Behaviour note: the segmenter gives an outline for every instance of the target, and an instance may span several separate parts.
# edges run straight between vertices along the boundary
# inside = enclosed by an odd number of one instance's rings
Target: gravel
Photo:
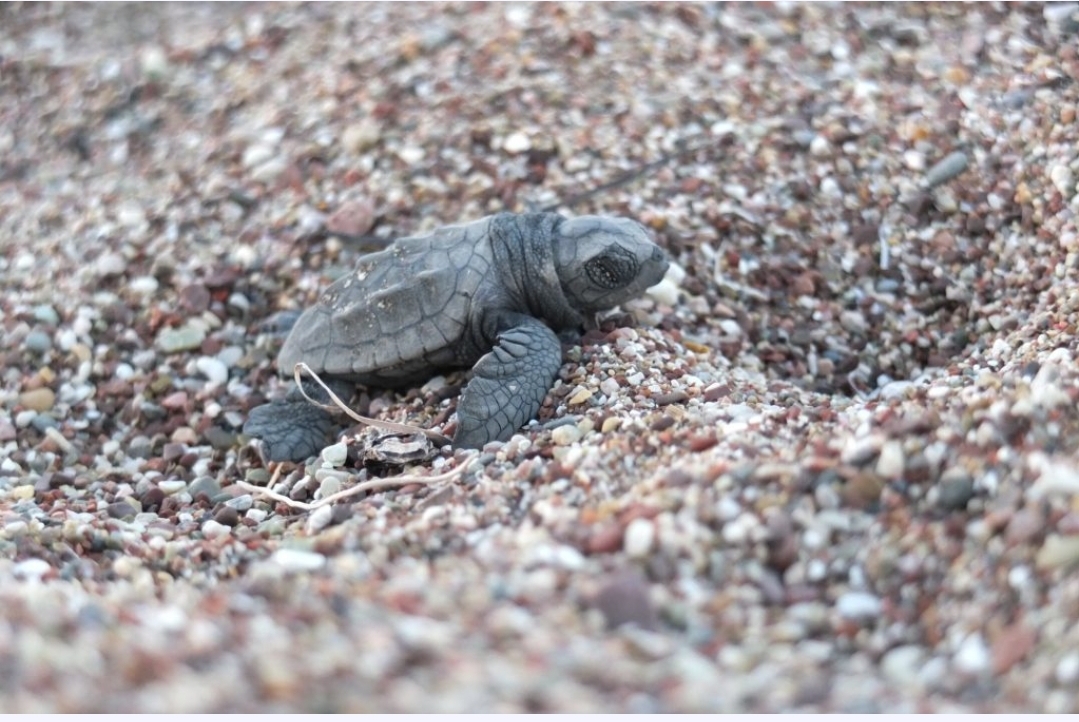
[[[108,5],[28,5],[0,25],[0,538],[0,709],[13,712],[1079,712],[1079,138],[1075,2],[1041,6],[560,4],[148,5],[136,13]],[[567,346],[560,376],[534,424],[477,455],[443,449],[423,464],[363,463],[363,444],[343,439],[310,464],[267,469],[240,431],[250,409],[286,390],[271,364],[282,339],[277,327],[365,253],[399,236],[496,212],[561,205],[564,212],[631,215],[651,228],[674,262],[665,281]],[[449,374],[418,389],[363,393],[361,412],[438,429],[450,421],[463,374]],[[343,498],[321,499],[402,473],[412,480]]]

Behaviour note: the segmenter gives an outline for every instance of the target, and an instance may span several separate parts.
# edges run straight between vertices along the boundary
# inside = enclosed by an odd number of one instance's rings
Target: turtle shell
[[[363,257],[352,272],[333,283],[321,295],[317,303],[301,314],[278,355],[278,368],[282,374],[291,374],[294,365],[302,360],[321,375],[345,378],[366,385],[393,386],[406,385],[427,377],[436,369],[472,365],[480,355],[468,350],[472,345],[460,343],[475,313],[474,301],[492,266],[492,254],[489,236],[490,217],[472,223],[442,227],[427,235],[399,239],[386,249]]]

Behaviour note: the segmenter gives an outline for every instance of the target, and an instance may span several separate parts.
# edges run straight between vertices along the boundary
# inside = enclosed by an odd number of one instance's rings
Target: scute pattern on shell
[[[392,386],[410,384],[439,366],[469,365],[476,360],[468,357],[464,348],[456,345],[473,314],[473,297],[491,266],[489,245],[482,242],[488,231],[490,219],[440,228],[430,235],[399,239],[393,246],[362,259],[355,270],[326,289],[315,306],[303,313],[278,356],[278,365],[287,374],[296,362],[304,361],[317,372],[342,377],[359,383]]]

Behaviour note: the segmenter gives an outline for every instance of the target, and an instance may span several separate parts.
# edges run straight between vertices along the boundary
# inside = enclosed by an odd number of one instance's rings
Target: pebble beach
[[[1040,4],[693,4],[665,3],[3,4],[0,13],[0,712],[700,712],[1079,712],[1079,2]],[[250,410],[287,390],[274,364],[283,324],[367,253],[398,238],[504,211],[630,216],[647,226],[673,262],[665,280],[564,347],[564,363],[537,419],[509,440],[473,453],[444,446],[422,461],[376,458],[359,426],[305,464],[268,465],[241,430]],[[464,371],[400,392],[365,390],[355,402],[361,414],[438,430],[451,425]]]

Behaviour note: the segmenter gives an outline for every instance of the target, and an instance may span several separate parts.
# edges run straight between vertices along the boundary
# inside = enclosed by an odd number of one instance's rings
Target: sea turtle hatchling
[[[580,330],[586,317],[636,297],[663,278],[669,265],[666,256],[640,224],[625,218],[586,216],[569,219],[546,212],[521,214],[501,213],[471,223],[441,227],[428,234],[399,239],[382,251],[361,257],[354,271],[331,284],[293,326],[276,360],[279,372],[290,375],[296,363],[303,361],[325,380],[381,388],[400,388],[423,382],[443,369],[472,367],[472,376],[458,401],[455,447],[478,448],[493,440],[505,440],[536,415],[563,362],[558,333]],[[299,461],[319,452],[335,424],[329,412],[308,403],[293,389],[285,399],[254,408],[243,431],[262,440],[267,459]]]

